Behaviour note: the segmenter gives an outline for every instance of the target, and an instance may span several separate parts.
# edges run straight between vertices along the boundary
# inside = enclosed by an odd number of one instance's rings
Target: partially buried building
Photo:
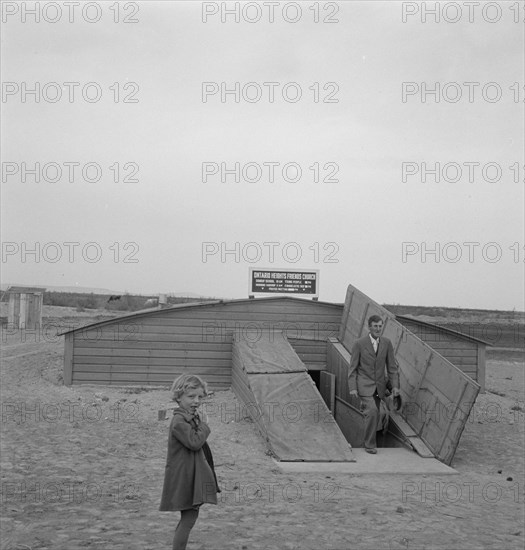
[[[233,389],[241,402],[257,406],[250,408],[259,429],[275,456],[282,460],[306,460],[353,461],[349,443],[358,432],[362,414],[349,402],[346,374],[353,342],[367,332],[367,318],[377,313],[385,320],[384,333],[393,343],[399,365],[404,409],[399,413],[391,413],[393,439],[425,456],[433,456],[450,465],[471,408],[484,381],[484,350],[486,342],[407,317],[397,317],[353,287],[349,285],[344,305],[284,296],[262,298],[186,303],[162,309],[145,310],[65,332],[64,384],[140,385],[167,386],[181,373],[192,373],[204,377],[213,389]]]

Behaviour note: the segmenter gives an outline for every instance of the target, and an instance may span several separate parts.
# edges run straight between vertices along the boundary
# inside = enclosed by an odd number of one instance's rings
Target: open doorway
[[[355,448],[363,448],[364,440],[364,416],[359,406],[359,401],[354,399],[350,402],[336,395],[336,385],[341,382],[334,374],[327,371],[309,370],[310,375],[323,399],[348,442]],[[383,402],[381,410],[377,434],[377,444],[379,448],[386,448],[401,447],[412,449],[403,433],[392,419],[393,415]],[[392,403],[389,408],[392,409]]]
[[[318,370],[308,370],[308,373],[312,379],[315,384],[318,391],[320,391],[320,371]]]

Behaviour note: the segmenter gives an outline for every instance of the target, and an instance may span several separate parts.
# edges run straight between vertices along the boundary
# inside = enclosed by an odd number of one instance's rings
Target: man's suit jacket
[[[352,349],[350,366],[348,377],[349,391],[356,390],[360,396],[373,396],[376,390],[380,398],[384,398],[387,380],[385,376],[385,365],[387,370],[388,376],[393,388],[399,388],[399,376],[397,363],[396,363],[392,344],[390,340],[382,336],[379,339],[379,346],[377,355],[376,356],[369,334],[356,341]]]

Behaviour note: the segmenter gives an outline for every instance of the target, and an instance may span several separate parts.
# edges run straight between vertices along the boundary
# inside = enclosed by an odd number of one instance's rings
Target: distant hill
[[[49,292],[66,292],[71,293],[71,292],[92,294],[122,294],[122,291],[117,291],[108,289],[91,287],[71,286],[64,286],[40,285],[31,285],[16,283],[8,283],[6,284],[1,284],[0,287],[1,291],[4,291],[11,286],[33,286],[45,288]]]
[[[53,292],[76,293],[85,294],[108,295],[124,295],[126,291],[102,288],[76,286],[72,286],[34,285],[15,283],[5,283],[0,285],[0,290],[3,292],[12,286],[33,286],[45,288],[47,292]],[[168,296],[175,297],[206,298],[205,296],[192,292],[162,292]],[[144,292],[143,295],[157,296],[160,292],[152,292],[150,293]]]

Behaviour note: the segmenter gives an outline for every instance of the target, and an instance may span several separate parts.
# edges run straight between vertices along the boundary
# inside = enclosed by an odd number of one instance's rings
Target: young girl
[[[181,517],[176,529],[173,541],[173,550],[184,550],[191,531],[198,517],[200,505],[204,503],[217,504],[217,492],[219,491],[213,466],[213,460],[206,441],[211,431],[206,421],[198,414],[198,408],[207,393],[206,383],[199,376],[189,375],[182,375],[174,381],[171,389],[174,399],[180,407],[174,410],[169,432],[167,460],[160,511],[181,511]]]

